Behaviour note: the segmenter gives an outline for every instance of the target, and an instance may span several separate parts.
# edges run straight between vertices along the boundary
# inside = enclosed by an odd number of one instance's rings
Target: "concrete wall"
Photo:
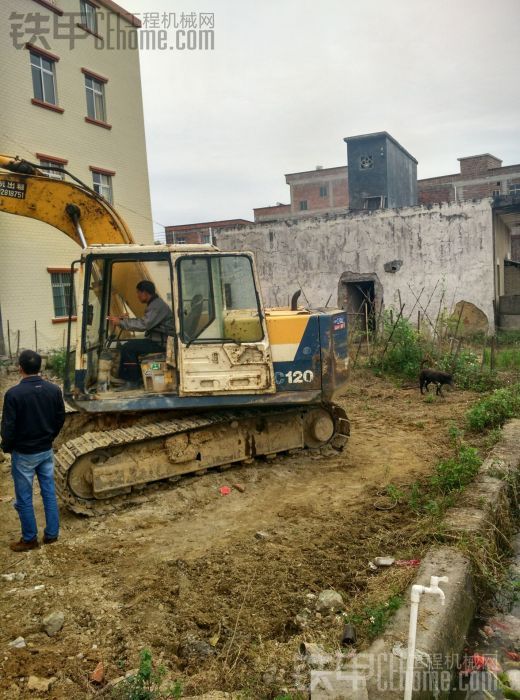
[[[0,4],[0,24],[4,28],[0,42],[0,54],[7,69],[3,72],[2,132],[0,139],[0,152],[38,162],[37,152],[69,161],[65,167],[86,183],[92,186],[92,166],[114,171],[113,182],[114,205],[140,243],[152,243],[153,239],[145,141],[138,51],[131,49],[96,49],[94,36],[76,28],[79,37],[72,49],[67,31],[61,30],[59,37],[53,37],[54,13],[31,0],[6,0]],[[9,319],[12,345],[16,343],[16,331],[20,330],[20,347],[34,347],[34,320],[38,322],[39,348],[43,350],[62,346],[66,324],[55,318],[49,268],[67,268],[79,255],[79,248],[63,234],[47,225],[28,219],[0,213],[0,300],[5,338]],[[21,24],[30,33],[23,38],[22,47],[15,48],[9,35],[11,22],[9,18],[14,11],[24,17],[36,12],[43,18],[42,25],[50,31],[44,35],[50,51],[61,59],[55,64],[58,105],[64,111],[60,112],[32,104],[33,90],[29,52],[23,45],[30,37],[31,21]],[[87,122],[85,79],[82,67],[108,79],[105,89],[108,128]],[[78,0],[60,0],[55,4],[65,12],[79,12]],[[108,10],[100,6],[99,34],[105,35]],[[128,22],[121,20],[123,26],[132,31]],[[40,39],[35,44],[44,48]],[[112,13],[112,27],[116,22]]]
[[[256,225],[237,231],[220,231],[218,245],[223,250],[250,250],[255,253],[265,301],[267,305],[285,305],[293,292],[301,286],[312,307],[324,306],[331,294],[330,305],[337,304],[342,297],[340,279],[345,272],[366,275],[376,275],[382,289],[384,307],[398,306],[398,292],[406,305],[404,315],[411,312],[415,302],[412,290],[418,296],[424,286],[421,302],[424,306],[432,294],[429,311],[435,318],[440,305],[450,309],[461,299],[473,303],[485,313],[493,330],[494,273],[491,200],[473,202],[340,215],[332,218],[318,217]],[[385,272],[384,263],[399,259],[403,262],[398,272]]]

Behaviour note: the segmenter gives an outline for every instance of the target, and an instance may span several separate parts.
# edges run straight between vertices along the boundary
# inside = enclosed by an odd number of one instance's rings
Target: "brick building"
[[[490,153],[466,157],[458,158],[460,165],[460,172],[455,174],[418,180],[419,203],[458,202],[489,197],[520,194],[520,164],[507,166],[502,166],[502,161]]]
[[[124,218],[138,243],[153,243],[153,237],[142,102],[137,30],[140,24],[138,19],[110,0],[6,0],[0,4],[1,44],[6,67],[1,80],[4,89],[1,153],[19,156],[31,162],[65,168],[109,200]],[[3,244],[0,259],[0,314],[6,348],[8,344],[7,325],[8,320],[13,351],[19,341],[22,348],[35,346],[35,325],[37,321],[38,348],[42,350],[63,347],[67,316],[65,301],[70,284],[70,265],[79,255],[79,247],[60,231],[35,220],[0,213],[0,238]],[[113,36],[126,37],[126,45],[109,45],[109,30]],[[35,15],[44,33],[34,36]],[[15,46],[13,26],[22,37]],[[56,22],[68,29],[55,31]],[[66,177],[59,170],[49,176]]]
[[[503,166],[501,160],[489,153],[459,158],[460,172],[454,174],[417,180],[417,200],[419,204],[429,204],[447,202],[460,202],[489,197],[520,195],[520,164]],[[315,170],[285,175],[286,182],[290,187],[290,203],[267,207],[254,208],[254,218],[257,223],[325,214],[345,213],[350,210],[348,166],[328,168],[319,167]],[[397,143],[393,138],[386,133],[387,138]],[[356,141],[363,137],[353,137]],[[346,138],[347,143],[353,139]],[[367,202],[367,208],[371,205]]]
[[[222,220],[181,225],[165,226],[165,233],[166,243],[171,244],[215,244],[217,233],[219,229],[231,229],[254,223],[244,219],[232,219],[228,220]]]

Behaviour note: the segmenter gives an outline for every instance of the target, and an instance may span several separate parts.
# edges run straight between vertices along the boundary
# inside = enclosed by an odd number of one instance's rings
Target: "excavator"
[[[126,223],[107,200],[66,170],[67,179],[50,178],[45,171],[53,168],[6,155],[0,157],[0,211],[35,219],[59,229],[82,248],[72,266],[68,315],[67,358],[74,358],[74,367],[66,366],[63,392],[75,427],[64,431],[65,438],[56,450],[56,487],[63,502],[73,511],[87,516],[115,510],[155,484],[174,482],[185,475],[228,466],[299,449],[343,449],[349,437],[349,421],[343,409],[334,402],[346,385],[348,374],[347,325],[345,311],[332,308],[309,309],[298,306],[298,291],[288,307],[264,308],[252,252],[223,252],[213,245],[137,245]],[[151,276],[153,268],[169,279],[163,294],[171,301],[175,329],[165,340],[164,352],[139,356],[143,385],[122,392],[113,384],[121,346],[133,333],[114,328],[107,317],[114,315],[143,316],[144,308],[136,296],[136,283]],[[72,328],[74,287],[79,298]]]

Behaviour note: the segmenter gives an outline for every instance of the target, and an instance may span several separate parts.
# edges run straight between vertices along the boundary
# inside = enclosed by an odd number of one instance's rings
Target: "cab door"
[[[250,254],[195,253],[177,257],[175,269],[178,283],[177,310],[179,322],[179,395],[247,394],[275,393],[275,386],[271,352],[252,258]]]

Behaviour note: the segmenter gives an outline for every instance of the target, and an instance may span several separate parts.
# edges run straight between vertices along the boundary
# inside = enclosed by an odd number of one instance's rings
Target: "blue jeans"
[[[47,538],[53,538],[58,537],[59,529],[59,514],[54,482],[54,458],[52,450],[34,454],[23,454],[13,451],[11,458],[11,467],[16,499],[14,506],[20,518],[23,540],[30,541],[36,538],[38,533],[33,504],[33,481],[36,473],[39,484],[44,507],[46,523],[44,533]]]

